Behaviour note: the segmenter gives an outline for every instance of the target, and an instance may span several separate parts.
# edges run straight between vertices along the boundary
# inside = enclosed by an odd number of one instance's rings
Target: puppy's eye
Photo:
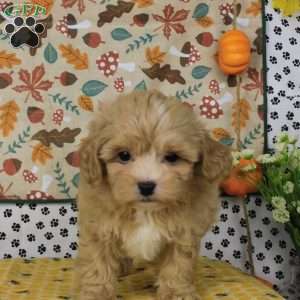
[[[131,154],[127,151],[123,151],[118,153],[118,157],[120,161],[120,162],[125,163],[129,162],[131,159]]]
[[[175,153],[171,153],[167,154],[164,158],[165,161],[169,163],[175,163],[181,158]]]

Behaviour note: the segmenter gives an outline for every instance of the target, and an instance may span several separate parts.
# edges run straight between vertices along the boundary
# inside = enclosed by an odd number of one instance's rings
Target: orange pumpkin
[[[218,59],[218,63],[220,68],[225,74],[230,75],[235,75],[241,73],[246,70],[249,64],[251,55],[251,47],[249,39],[245,33],[241,31],[234,29],[227,32],[223,34],[219,40]]]
[[[241,158],[238,165],[235,166],[231,171],[229,176],[221,183],[221,187],[226,194],[234,196],[245,197],[247,194],[256,192],[258,183],[262,180],[262,171],[260,165],[253,159],[245,159]],[[245,171],[242,169],[252,164],[256,164],[256,169],[249,171]]]

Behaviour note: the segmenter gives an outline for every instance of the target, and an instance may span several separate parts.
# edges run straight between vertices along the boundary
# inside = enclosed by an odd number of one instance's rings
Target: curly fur
[[[80,239],[77,273],[80,287],[80,300],[116,300],[115,286],[118,275],[128,267],[128,262],[142,260],[147,260],[157,264],[158,280],[157,300],[194,300],[199,299],[194,286],[194,269],[201,238],[214,221],[218,207],[218,184],[230,169],[231,162],[229,149],[211,139],[201,123],[191,109],[174,98],[165,96],[155,90],[148,92],[135,92],[121,97],[98,111],[89,127],[89,134],[80,147],[81,161],[81,176],[78,201],[79,205]],[[146,180],[156,181],[157,187],[147,202],[137,189],[137,183]],[[118,153],[125,150],[131,153],[132,159],[126,164],[119,162]],[[172,164],[164,160],[165,155],[171,152],[181,157],[178,161]]]

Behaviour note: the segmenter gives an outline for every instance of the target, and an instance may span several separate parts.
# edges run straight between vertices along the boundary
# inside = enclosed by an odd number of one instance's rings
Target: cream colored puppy
[[[104,107],[95,116],[90,125],[89,134],[81,146],[81,176],[78,201],[79,205],[80,241],[77,274],[80,281],[80,300],[116,300],[115,283],[124,261],[131,259],[143,260],[156,262],[159,267],[157,300],[194,300],[199,299],[194,286],[194,274],[195,264],[199,251],[200,240],[214,221],[218,206],[218,183],[229,170],[231,165],[230,152],[226,147],[212,140],[192,110],[174,98],[167,97],[156,91],[149,92],[135,92],[121,97],[111,104]]]

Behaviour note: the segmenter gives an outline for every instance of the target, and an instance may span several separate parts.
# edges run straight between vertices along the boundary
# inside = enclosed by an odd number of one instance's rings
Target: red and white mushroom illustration
[[[70,38],[75,38],[77,35],[78,29],[86,29],[90,27],[91,27],[91,22],[87,20],[82,21],[79,23],[77,23],[77,21],[74,15],[72,14],[68,14],[65,16],[56,23],[56,30],[63,34],[67,37]]]
[[[209,89],[211,93],[215,95],[220,94],[220,86],[218,81],[214,79],[210,81],[209,84]]]
[[[224,3],[219,5],[219,10],[220,14],[223,18],[223,21],[225,25],[228,25],[232,23],[234,18],[234,4]],[[249,25],[250,20],[249,18],[245,18],[237,17],[236,20],[237,24],[241,26],[242,27],[248,27]]]
[[[53,196],[48,194],[47,191],[53,180],[53,177],[49,175],[44,175],[42,178],[42,186],[41,190],[35,190],[29,191],[31,192],[26,195],[27,200],[43,200],[54,199],[54,197]]]
[[[180,58],[180,62],[181,66],[185,66],[194,64],[200,60],[201,58],[200,53],[196,47],[189,42],[186,42],[183,46],[180,52],[176,47],[172,46],[171,47],[169,50],[169,53]]]
[[[210,96],[204,96],[199,107],[200,109],[200,115],[208,119],[217,119],[221,117],[224,113],[223,112],[222,105],[233,100],[233,95],[227,92],[221,98],[217,100],[214,98]]]
[[[131,62],[127,63],[122,63],[120,62],[119,53],[115,51],[110,51],[100,56],[96,61],[98,68],[106,77],[112,76],[116,73],[118,68],[124,69],[125,70],[129,72],[133,72],[135,69],[135,63]]]
[[[117,78],[114,82],[114,87],[116,90],[116,91],[120,93],[124,91],[125,87],[128,87],[132,85],[131,81],[123,81],[125,80],[121,77],[119,78]]]
[[[25,169],[22,174],[25,182],[29,183],[33,183],[37,181],[38,180],[38,176],[37,178],[36,173],[38,172],[38,168],[37,166],[33,166],[31,170]]]
[[[64,113],[63,109],[57,109],[53,114],[52,116],[52,120],[55,124],[60,125],[63,123],[61,122],[69,123],[71,121],[71,117],[70,116],[66,116]]]

